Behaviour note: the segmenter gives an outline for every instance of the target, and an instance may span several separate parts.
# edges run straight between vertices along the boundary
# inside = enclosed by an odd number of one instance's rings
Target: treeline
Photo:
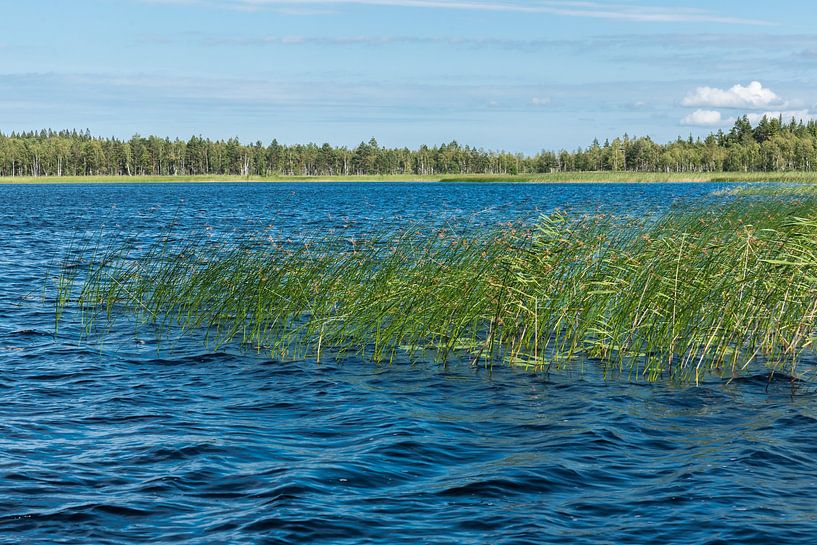
[[[452,143],[414,149],[381,147],[374,138],[353,148],[314,144],[283,145],[274,140],[269,144],[242,144],[238,139],[214,140],[194,136],[188,140],[135,136],[128,140],[94,137],[87,131],[50,131],[0,134],[0,176],[67,176],[100,175],[134,176],[157,175],[235,175],[250,176],[293,175],[316,176],[478,174],[524,174],[573,171],[618,171],[663,172],[811,171],[817,169],[817,123],[764,117],[754,127],[745,115],[727,132],[719,131],[701,139],[681,139],[665,144],[656,143],[648,137],[623,137],[571,151],[545,151],[532,155],[486,150]]]

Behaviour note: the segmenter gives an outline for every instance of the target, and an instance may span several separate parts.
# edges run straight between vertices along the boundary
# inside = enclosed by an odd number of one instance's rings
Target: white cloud
[[[746,86],[736,84],[727,90],[710,87],[698,87],[695,92],[688,95],[682,101],[682,106],[703,107],[738,108],[759,109],[766,108],[775,104],[779,104],[781,100],[779,96],[771,90],[763,87],[759,81],[753,81]]]
[[[811,112],[808,110],[790,110],[786,111],[769,111],[761,113],[753,113],[747,114],[747,117],[751,123],[755,124],[759,122],[764,116],[770,119],[782,117],[784,123],[788,123],[793,118],[798,121],[808,122],[809,121],[817,121],[817,113]]]
[[[689,114],[681,120],[681,124],[686,126],[709,127],[721,126],[729,124],[733,120],[725,119],[723,118],[721,112],[712,110],[697,110]]]
[[[551,101],[550,98],[546,97],[540,97],[536,96],[532,98],[530,102],[532,106],[539,107],[548,105]]]
[[[700,127],[720,127],[734,124],[736,117],[725,118],[721,112],[716,110],[707,110],[699,109],[687,115],[681,120],[681,124],[685,126]],[[793,119],[804,122],[817,121],[817,113],[806,109],[801,110],[786,110],[755,112],[746,114],[747,118],[754,126],[764,118],[772,119],[782,118],[784,123],[788,123]]]

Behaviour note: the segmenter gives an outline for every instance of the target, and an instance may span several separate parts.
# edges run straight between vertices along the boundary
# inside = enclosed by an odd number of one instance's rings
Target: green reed
[[[168,334],[200,335],[212,349],[235,342],[281,358],[322,357],[356,352],[379,362],[432,357],[444,363],[454,357],[485,365],[501,362],[537,370],[557,369],[593,361],[610,374],[698,383],[708,373],[735,378],[760,366],[802,377],[798,364],[804,351],[812,349],[817,317],[817,193],[765,198],[733,194],[714,204],[699,203],[676,208],[656,220],[638,221],[594,215],[576,217],[558,213],[542,218],[533,228],[507,224],[490,231],[457,233],[414,226],[398,232],[356,240],[339,236],[297,243],[247,239],[160,241],[138,251],[123,244],[89,247],[79,267],[64,267],[57,286],[57,318],[68,308],[79,309],[87,335],[102,333],[119,318],[128,316]]]

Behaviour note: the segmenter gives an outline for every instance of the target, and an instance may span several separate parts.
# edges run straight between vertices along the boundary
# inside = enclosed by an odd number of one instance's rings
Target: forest
[[[266,146],[261,142],[246,144],[237,139],[213,140],[195,136],[187,140],[135,135],[128,140],[93,136],[89,131],[40,131],[4,134],[0,131],[0,177],[74,176],[229,175],[252,176],[325,176],[483,174],[504,175],[584,171],[679,172],[684,173],[813,171],[817,166],[817,122],[785,121],[781,118],[763,118],[754,126],[745,115],[738,119],[729,131],[720,130],[703,138],[681,138],[665,144],[656,143],[650,137],[632,137],[628,135],[574,150],[545,151],[530,155],[463,146],[456,142],[414,149],[382,147],[374,138],[353,148],[313,144],[284,145],[275,140]]]

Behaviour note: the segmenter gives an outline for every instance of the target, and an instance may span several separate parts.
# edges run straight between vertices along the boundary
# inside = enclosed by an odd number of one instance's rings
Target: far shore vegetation
[[[270,176],[208,175],[149,175],[129,176],[117,175],[0,177],[0,185],[19,184],[129,184],[208,183],[229,182],[238,183],[271,182],[398,182],[454,183],[461,182],[486,183],[692,183],[701,182],[728,183],[763,182],[816,183],[817,172],[790,171],[786,172],[722,172],[700,173],[605,171],[580,171],[530,174],[511,174],[503,175],[481,174],[467,174],[420,175],[404,174],[331,176],[327,175],[305,176],[274,175]]]
[[[374,138],[353,148],[320,144],[241,143],[238,139],[212,140],[196,136],[186,140],[136,135],[128,140],[92,136],[89,131],[41,131],[5,134],[0,131],[0,182],[110,182],[260,180],[341,180],[594,182],[615,181],[814,181],[817,177],[817,123],[765,117],[754,126],[743,116],[727,131],[719,131],[704,138],[681,138],[663,145],[645,137],[624,136],[574,150],[544,151],[531,155],[463,146],[456,142],[414,149],[382,147]]]

